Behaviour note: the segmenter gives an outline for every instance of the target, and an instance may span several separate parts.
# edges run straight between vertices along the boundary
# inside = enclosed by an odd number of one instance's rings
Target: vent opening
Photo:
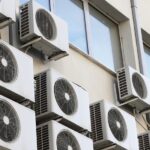
[[[57,137],[57,150],[81,150],[77,141],[77,140],[70,132],[66,131],[63,131],[59,133]]]
[[[52,17],[48,12],[43,9],[41,9],[37,11],[36,14],[36,19],[37,25],[39,29],[42,34],[46,39],[51,40],[55,38],[56,36],[56,26],[54,21]]]
[[[143,79],[138,73],[134,73],[132,76],[132,80],[134,88],[136,92],[141,98],[145,98],[147,95],[147,89],[145,83]]]
[[[123,117],[120,112],[116,109],[111,109],[108,113],[108,120],[109,126],[112,132],[112,133],[114,136],[118,141],[122,141],[126,138],[127,130],[125,121]]]
[[[145,134],[138,136],[139,144],[139,150],[149,150],[150,148],[150,138],[149,133],[145,133]]]
[[[0,101],[0,139],[1,139],[6,142],[10,142],[16,139],[18,135],[19,131],[19,119],[17,114],[12,106],[6,102],[2,101]]]
[[[37,130],[37,146],[38,150],[51,150],[50,146],[49,135],[48,125],[43,125],[42,127],[38,127]]]
[[[67,80],[64,79],[60,79],[56,81],[54,87],[54,92],[57,103],[58,104],[60,108],[65,114],[70,115],[74,113],[77,107],[77,97],[75,92],[72,86]]]
[[[2,44],[0,44],[0,80],[4,82],[9,82],[13,81],[16,77],[17,73],[17,64],[15,59],[9,48]]]

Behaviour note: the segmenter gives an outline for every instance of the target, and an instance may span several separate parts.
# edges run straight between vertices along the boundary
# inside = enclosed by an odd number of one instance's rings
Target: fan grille
[[[10,142],[16,139],[17,136],[19,132],[19,120],[17,115],[15,111],[11,105],[6,102],[2,101],[0,101],[0,139],[1,139],[6,142]]]
[[[145,82],[144,81],[140,75],[136,73],[134,75],[133,73],[132,80],[134,88],[138,95],[142,98],[146,97],[146,92],[147,94],[146,89]]]
[[[73,114],[75,112],[77,105],[77,97],[75,92],[73,88],[69,82],[67,80],[63,79],[58,79],[55,83],[54,88],[54,92],[57,103],[62,111],[66,114],[69,115]]]
[[[54,37],[56,29],[55,29],[54,25],[54,21],[48,12],[43,9],[41,9],[37,11],[36,14],[36,19],[37,25],[40,31],[46,39],[50,40]]]
[[[112,132],[112,133],[117,140],[119,141],[123,141],[125,139],[127,132],[126,125],[123,117],[119,111],[115,109],[111,109],[108,113],[108,120],[109,126]]]
[[[81,150],[78,143],[76,139],[70,132],[66,131],[63,131],[59,133],[57,137],[57,150],[68,150],[69,146],[71,150]]]
[[[9,48],[2,44],[0,44],[0,80],[2,80],[4,82],[10,82],[14,80],[16,76],[17,72],[17,67],[15,59],[12,53],[11,53]]]

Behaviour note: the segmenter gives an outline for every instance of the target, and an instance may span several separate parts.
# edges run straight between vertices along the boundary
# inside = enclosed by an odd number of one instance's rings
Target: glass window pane
[[[148,74],[146,74],[149,78],[150,76],[150,67],[149,69],[150,63],[150,48],[144,45],[145,54],[145,58],[146,72]]]
[[[55,11],[56,9],[56,14],[62,18],[68,23],[69,31],[69,39],[71,43],[82,50],[82,51],[87,52],[87,42],[86,38],[85,23],[84,15],[83,6],[82,2],[77,0],[56,0],[56,6]]]
[[[114,70],[120,66],[116,65],[119,63],[120,65],[120,58],[116,58],[118,57],[118,52],[120,51],[119,38],[117,25],[108,19],[95,9],[92,7],[90,7],[90,17],[91,27],[92,45],[92,51],[93,57],[111,69]]]
[[[50,6],[49,8],[50,4],[49,6],[49,0],[36,0],[36,1],[49,10],[50,10]]]
[[[28,1],[30,0],[19,0],[21,5],[22,4],[23,4],[27,2]]]

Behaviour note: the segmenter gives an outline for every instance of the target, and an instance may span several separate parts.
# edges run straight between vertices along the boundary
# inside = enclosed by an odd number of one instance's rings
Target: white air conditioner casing
[[[136,127],[136,123],[134,117],[133,117],[126,112],[120,109],[114,105],[103,100],[92,104],[91,105],[90,107],[91,117],[92,137],[94,142],[94,146],[96,150],[102,149],[106,149],[111,146],[116,145],[116,150],[117,148],[120,150],[138,150],[138,143]],[[112,130],[111,128],[112,126]]]
[[[67,24],[61,19],[51,12],[47,10],[42,6],[35,1],[31,0],[27,3],[23,4],[20,8],[20,40],[24,43],[26,43],[38,38],[40,39],[38,40],[32,44],[32,48],[33,47],[49,57],[49,59],[53,59],[56,60],[64,56],[68,55],[67,52],[69,48],[68,35],[68,31]],[[38,13],[42,15],[40,19],[38,17]],[[37,20],[40,20],[39,25]],[[49,18],[48,19],[48,20],[45,19]],[[50,27],[49,28],[49,29],[46,28]],[[43,26],[46,25],[45,27]]]
[[[0,0],[0,28],[4,26],[2,25],[6,23],[3,22],[7,22],[6,26],[7,25],[12,22],[16,22],[16,0],[10,0],[12,1],[8,0]]]
[[[36,104],[35,106],[37,118],[37,123],[38,121],[40,122],[44,120],[62,118],[60,121],[61,123],[66,125],[75,130],[80,131],[86,130],[91,131],[90,115],[89,104],[89,96],[86,90],[79,86],[74,83],[73,83],[68,80],[54,69],[50,69],[46,71],[39,74],[35,76],[35,84],[36,82],[35,88],[36,86],[35,94]],[[68,88],[75,92],[74,93],[73,98],[75,97],[76,99],[72,101],[75,102],[75,107],[72,107],[73,113],[69,114],[64,111],[60,107],[56,97],[55,90],[54,86],[60,81],[62,81],[62,80],[66,81],[70,88]],[[67,107],[70,102],[68,99],[68,101],[64,101],[64,102],[68,102],[66,105]],[[56,91],[62,93],[60,88],[60,90]],[[64,98],[65,98],[65,95],[60,95]],[[64,100],[66,99],[62,99],[60,100]]]
[[[150,133],[148,130],[148,132],[140,134],[139,136],[138,134],[139,146],[139,150],[149,150],[150,148]]]
[[[35,113],[34,111],[19,104],[5,97],[1,96],[0,95],[0,107],[3,106],[1,104],[3,101],[6,105],[7,103],[11,109],[7,111],[9,112],[7,113],[5,111],[4,113],[5,115],[0,117],[2,117],[8,117],[9,119],[10,122],[9,123],[7,121],[7,119],[4,121],[4,118],[3,119],[4,123],[5,122],[13,126],[12,127],[12,128],[16,127],[14,122],[11,124],[11,119],[12,121],[13,117],[9,118],[11,116],[6,116],[10,114],[8,113],[10,112],[11,113],[15,111],[16,116],[14,117],[17,118],[18,120],[17,130],[17,133],[14,139],[8,142],[3,140],[2,135],[0,135],[0,149],[3,150],[37,150],[37,145],[36,132],[36,128]],[[0,108],[1,113],[2,116],[2,111],[4,108],[2,109]],[[12,133],[11,131],[10,135]],[[5,135],[6,137],[8,136],[6,135]],[[2,124],[2,119],[1,122]],[[9,130],[8,131],[9,133]]]
[[[93,150],[93,144],[92,139],[91,139],[68,128],[63,125],[58,123],[58,122],[53,121],[49,121],[49,122],[42,124],[38,126],[37,127],[37,137],[38,149],[41,150],[50,149],[55,150],[59,150],[57,145],[57,141],[60,133],[63,132],[67,132],[74,137],[74,138],[77,142],[79,147],[79,150]],[[62,142],[62,150],[63,150],[63,140]]]
[[[23,102],[26,99],[31,101],[32,102],[36,101],[35,100],[34,93],[34,81],[33,66],[33,62],[32,58],[14,47],[5,42],[1,40],[0,41],[0,73],[1,71],[0,78],[0,94],[10,98],[19,102]],[[6,75],[6,71],[7,69],[7,73]]]
[[[117,71],[117,78],[118,90],[119,98],[118,103],[122,105],[124,104],[124,103],[129,105],[133,108],[135,108],[140,112],[141,112],[150,108],[150,91],[149,93],[150,85],[150,79],[149,79],[134,69],[130,67],[124,67],[126,68],[121,68],[121,69]]]

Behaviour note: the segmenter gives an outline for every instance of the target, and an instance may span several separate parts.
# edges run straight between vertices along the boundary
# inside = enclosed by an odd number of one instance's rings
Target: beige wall
[[[51,67],[55,68],[57,70],[69,79],[74,82],[82,86],[89,92],[90,100],[91,103],[96,101],[98,100],[105,99],[111,101],[115,100],[114,99],[114,93],[113,89],[114,77],[112,74],[105,70],[95,63],[79,53],[75,51],[70,49],[69,52],[69,56],[64,58],[60,60],[51,62],[45,65],[40,60],[35,58],[34,61],[34,65],[35,73],[37,73]]]
[[[149,34],[150,34],[150,7],[149,9],[150,4],[150,0],[140,0],[138,1],[139,3],[138,2],[139,10],[139,15],[141,23],[141,27]]]

